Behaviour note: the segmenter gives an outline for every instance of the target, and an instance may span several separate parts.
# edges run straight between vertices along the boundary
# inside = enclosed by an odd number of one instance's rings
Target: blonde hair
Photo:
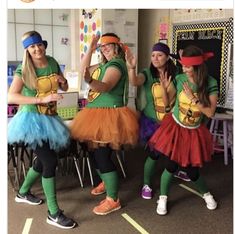
[[[31,89],[35,89],[36,87],[36,83],[37,77],[32,59],[27,49],[27,47],[24,51],[23,59],[22,64],[22,79],[24,83],[27,87]],[[30,31],[25,33],[24,34],[22,37],[22,41],[31,36],[36,35],[40,35],[38,32],[34,31]]]

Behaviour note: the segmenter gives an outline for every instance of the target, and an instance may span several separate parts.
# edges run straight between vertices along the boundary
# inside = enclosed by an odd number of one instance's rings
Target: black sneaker
[[[77,224],[76,222],[69,218],[64,215],[62,210],[59,210],[55,215],[51,215],[49,211],[48,212],[47,223],[58,227],[64,229],[70,229],[74,228]]]
[[[29,192],[27,194],[23,195],[22,195],[18,193],[16,197],[15,196],[15,201],[19,203],[26,203],[32,205],[39,205],[43,203],[43,200],[39,198],[34,196],[34,195]]]

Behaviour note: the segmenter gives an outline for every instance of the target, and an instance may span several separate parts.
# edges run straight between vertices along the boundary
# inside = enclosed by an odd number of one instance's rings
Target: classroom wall
[[[168,44],[171,49],[172,41],[172,24],[179,23],[183,23],[213,21],[217,21],[233,17],[233,9],[177,9],[139,9],[139,15],[138,48],[138,70],[140,71],[144,68],[149,66],[150,63],[151,49],[154,43],[158,42],[161,36],[160,34],[161,26],[164,26],[167,31],[166,35]]]

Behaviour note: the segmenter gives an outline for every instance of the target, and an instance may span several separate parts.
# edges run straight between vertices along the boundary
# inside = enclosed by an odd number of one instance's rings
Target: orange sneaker
[[[98,215],[106,215],[110,213],[120,209],[121,207],[121,205],[119,199],[116,200],[118,201],[115,201],[111,198],[110,197],[106,197],[106,199],[100,202],[100,204],[93,209],[93,212]]]
[[[94,195],[98,195],[102,194],[106,192],[105,187],[104,181],[103,183],[102,181],[99,185],[91,190],[91,194]]]

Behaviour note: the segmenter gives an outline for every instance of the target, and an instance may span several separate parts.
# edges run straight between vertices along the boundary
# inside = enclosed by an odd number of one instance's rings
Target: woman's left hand
[[[194,98],[195,98],[195,97],[192,90],[186,82],[183,83],[183,88],[185,93],[187,97],[191,100]]]
[[[161,86],[165,89],[167,89],[170,84],[171,80],[172,77],[170,75],[168,78],[168,73],[166,72],[161,72],[160,75],[160,82]]]

